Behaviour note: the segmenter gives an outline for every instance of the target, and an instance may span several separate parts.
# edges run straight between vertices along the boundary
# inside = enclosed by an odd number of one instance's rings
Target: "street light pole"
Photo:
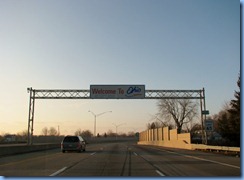
[[[94,135],[93,135],[95,138],[96,134],[96,117],[97,117],[109,112],[113,112],[111,111],[106,111],[102,113],[98,114],[96,114],[93,112],[89,110],[88,112],[92,113],[94,117]]]
[[[112,123],[116,128],[116,141],[117,139],[117,128],[122,125],[125,125],[125,123],[124,123],[117,125],[113,123]]]

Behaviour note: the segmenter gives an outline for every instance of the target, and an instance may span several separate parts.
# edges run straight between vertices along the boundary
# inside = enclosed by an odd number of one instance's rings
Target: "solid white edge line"
[[[48,176],[55,176],[59,174],[67,169],[67,167],[65,167],[61,169],[50,175]]]
[[[184,157],[200,160],[210,162],[217,164],[220,164],[221,165],[230,167],[240,169],[240,167],[238,166],[233,165],[225,163],[217,162],[219,161],[210,160],[202,158],[197,157],[195,156],[183,154],[179,153],[166,150],[164,150],[156,148],[152,148],[150,149],[155,149],[161,151],[167,152],[172,154],[176,154]]]
[[[199,160],[210,162],[217,164],[218,164],[230,167],[240,169],[240,167],[233,165],[225,163],[217,162],[219,161],[210,160],[206,159],[193,156],[185,155],[183,156],[187,157]]]
[[[155,171],[161,176],[165,176],[163,173],[158,170]]]

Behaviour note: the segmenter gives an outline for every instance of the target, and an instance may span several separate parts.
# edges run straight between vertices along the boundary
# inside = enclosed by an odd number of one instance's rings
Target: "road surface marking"
[[[145,161],[155,168],[156,170],[155,169],[156,173],[157,173],[161,176],[167,176],[161,172],[159,166],[158,166],[155,164],[153,164],[145,158],[139,154],[138,153],[138,156],[145,160]],[[136,157],[137,155],[134,151],[134,154],[136,154]]]
[[[68,167],[65,167],[61,169],[54,173],[48,176],[55,176],[61,173],[67,169]],[[74,166],[75,165],[81,161],[79,161],[70,166],[69,167],[69,168]],[[94,152],[90,154],[91,156],[97,153],[95,152]],[[83,160],[84,160],[84,159],[83,158]]]
[[[48,176],[55,176],[59,174],[67,169],[67,167],[65,167],[61,169],[54,173]]]
[[[167,176],[160,171],[160,167],[158,165],[152,164],[153,167],[156,168],[156,172],[161,176]]]
[[[137,155],[137,153],[133,152],[136,157]]]
[[[163,173],[158,170],[155,171],[161,176],[165,176]]]
[[[156,148],[152,148],[150,149],[154,149],[167,152],[170,153],[180,155],[186,157],[195,159],[205,161],[214,163],[222,165],[231,167],[239,169],[241,168],[238,166],[233,165],[225,163],[217,162],[219,161],[210,160],[206,159],[193,156],[189,155],[187,155],[179,153],[166,150],[164,150]]]
[[[206,161],[218,164],[231,167],[235,168],[240,169],[240,167],[233,165],[225,163],[223,163],[216,161],[206,159],[192,156],[188,155],[183,155],[183,156],[195,159],[199,160]]]

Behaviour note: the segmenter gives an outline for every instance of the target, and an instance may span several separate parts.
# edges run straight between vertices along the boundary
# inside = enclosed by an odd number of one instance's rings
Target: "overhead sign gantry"
[[[26,88],[30,94],[29,106],[28,125],[28,143],[30,146],[33,142],[32,141],[34,122],[34,116],[35,100],[38,99],[199,99],[200,101],[201,114],[202,130],[202,135],[203,141],[206,141],[206,136],[203,131],[203,115],[205,115],[205,121],[207,115],[202,112],[206,112],[205,96],[205,92],[204,88],[199,90],[146,90],[144,85],[90,85],[90,89],[81,90],[69,89],[38,89]]]

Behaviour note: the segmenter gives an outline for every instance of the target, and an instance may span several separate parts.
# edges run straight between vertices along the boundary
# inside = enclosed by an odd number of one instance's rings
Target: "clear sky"
[[[0,79],[1,83],[0,104],[0,116],[1,120],[0,133],[16,133],[27,129],[29,95],[27,91],[27,86],[36,89],[89,89],[90,84],[145,84],[146,89],[199,89],[206,88],[206,104],[211,116],[219,112],[225,102],[234,98],[234,91],[238,89],[236,84],[240,70],[240,1],[236,0],[84,0],[37,0],[33,1],[23,0],[0,0]],[[40,134],[43,127],[60,127],[60,134],[73,134],[79,127],[83,130],[90,129],[93,133],[94,119],[92,114],[87,111],[91,110],[96,114],[106,111],[113,111],[97,118],[97,132],[102,134],[109,129],[115,131],[115,124],[127,123],[118,129],[119,132],[138,131],[144,130],[152,115],[158,112],[155,100],[37,100],[35,107],[34,134]]]

